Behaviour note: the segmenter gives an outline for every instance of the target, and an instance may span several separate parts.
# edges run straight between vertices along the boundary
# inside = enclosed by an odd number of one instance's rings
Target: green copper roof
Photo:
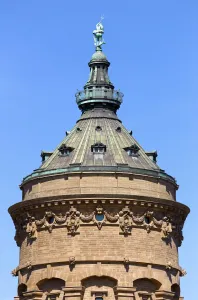
[[[136,168],[152,170],[160,170],[158,166],[148,157],[143,149],[134,138],[134,137],[130,135],[126,129],[122,124],[113,111],[107,109],[95,108],[95,109],[84,112],[80,119],[71,131],[60,144],[49,158],[43,164],[39,169],[46,170],[50,170],[54,169],[67,168],[74,165],[83,166],[126,166]],[[97,156],[92,152],[91,147],[97,143],[102,143],[106,148],[106,153]],[[126,150],[133,145],[137,145],[139,149],[137,156],[130,156]],[[59,149],[61,145],[66,145],[67,148],[73,149],[68,155],[62,156]]]
[[[54,174],[59,174],[63,172],[82,172],[93,171],[118,172],[116,171],[144,174],[165,178],[174,182],[174,179],[162,171],[155,162],[157,154],[153,152],[146,153],[144,150],[134,138],[126,129],[116,115],[116,111],[122,102],[123,94],[119,91],[115,91],[108,75],[108,68],[110,64],[102,50],[101,46],[105,43],[102,37],[104,30],[103,25],[99,22],[96,26],[96,30],[93,31],[96,50],[89,63],[90,69],[90,75],[83,91],[76,92],[76,100],[78,105],[82,112],[81,117],[73,128],[52,153],[48,152],[42,152],[42,158],[43,164],[30,175],[25,178],[25,181],[38,176],[46,176]]]
[[[96,61],[108,61],[105,55],[102,51],[97,51],[92,55],[91,62]]]

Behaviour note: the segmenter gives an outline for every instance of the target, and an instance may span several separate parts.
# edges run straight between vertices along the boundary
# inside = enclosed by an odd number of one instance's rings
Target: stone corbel
[[[129,264],[130,262],[128,258],[126,257],[125,256],[123,261],[126,271],[130,270],[129,269]]]
[[[69,267],[71,271],[72,271],[75,266],[76,262],[75,258],[76,257],[72,256],[70,257],[69,258]]]
[[[169,262],[171,261],[167,262],[166,266],[166,270],[171,270],[173,267],[171,262]]]

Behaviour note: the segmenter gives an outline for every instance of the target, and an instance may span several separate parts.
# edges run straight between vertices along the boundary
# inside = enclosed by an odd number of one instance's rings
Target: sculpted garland
[[[168,243],[170,242],[171,235],[175,237],[178,242],[179,247],[183,239],[182,232],[182,227],[181,223],[175,224],[173,226],[173,223],[168,216],[164,216],[161,220],[157,220],[154,216],[154,211],[147,211],[141,215],[137,214],[136,216],[126,205],[118,214],[112,214],[107,212],[102,206],[98,206],[92,213],[88,214],[83,214],[79,212],[76,208],[72,206],[64,215],[62,213],[56,214],[51,211],[46,211],[43,218],[37,220],[34,216],[28,215],[26,219],[25,225],[21,226],[16,225],[16,234],[15,239],[20,246],[21,235],[24,235],[24,230],[30,241],[36,240],[38,235],[38,231],[43,229],[47,229],[51,234],[53,228],[61,226],[66,226],[69,235],[74,235],[78,233],[78,229],[80,225],[91,224],[96,225],[100,231],[102,226],[106,224],[118,224],[120,229],[120,233],[126,236],[130,235],[133,227],[141,227],[145,229],[148,233],[152,230],[160,230],[162,240]]]

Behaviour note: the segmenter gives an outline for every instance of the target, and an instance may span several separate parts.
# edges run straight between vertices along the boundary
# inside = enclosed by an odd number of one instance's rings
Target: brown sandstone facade
[[[186,275],[180,266],[178,260],[178,248],[182,242],[182,230],[185,219],[189,211],[188,207],[176,201],[176,191],[178,187],[174,178],[168,175],[157,166],[154,155],[152,161],[149,156],[127,131],[117,117],[115,105],[107,101],[104,96],[103,103],[93,97],[95,104],[88,101],[84,104],[78,103],[83,113],[77,124],[53,153],[42,153],[43,163],[41,167],[23,180],[21,187],[23,195],[22,202],[13,205],[9,210],[16,228],[15,240],[20,248],[20,258],[19,265],[13,271],[13,275],[18,277],[18,295],[15,300],[81,300],[106,300],[110,299],[127,300],[131,299],[138,300],[179,300],[183,299],[180,295],[180,276]],[[89,88],[95,87],[114,89],[110,81],[98,82],[102,78],[108,78],[100,72],[107,72],[109,63],[104,55],[96,52],[92,58],[89,66],[96,68],[99,75],[94,77],[94,81],[89,80]]]

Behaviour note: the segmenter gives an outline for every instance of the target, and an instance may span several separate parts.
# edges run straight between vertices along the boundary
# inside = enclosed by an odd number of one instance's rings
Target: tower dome
[[[92,55],[91,62],[96,61],[106,61],[107,62],[108,61],[105,55],[102,51],[97,51]]]
[[[96,50],[89,63],[90,76],[82,91],[76,92],[76,102],[82,114],[72,129],[52,152],[41,151],[42,162],[41,166],[23,179],[20,187],[22,191],[22,201],[8,208],[16,229],[15,240],[20,249],[20,263],[13,271],[13,275],[18,277],[18,295],[14,300],[109,300],[123,300],[127,299],[144,300],[180,300],[180,276],[186,275],[178,261],[178,251],[183,239],[182,228],[189,211],[188,207],[176,201],[176,193],[178,186],[175,179],[157,165],[157,152],[144,150],[118,118],[117,111],[122,103],[123,95],[120,91],[116,91],[108,76],[108,68],[110,64],[102,51],[104,27],[100,21],[93,32]]]

